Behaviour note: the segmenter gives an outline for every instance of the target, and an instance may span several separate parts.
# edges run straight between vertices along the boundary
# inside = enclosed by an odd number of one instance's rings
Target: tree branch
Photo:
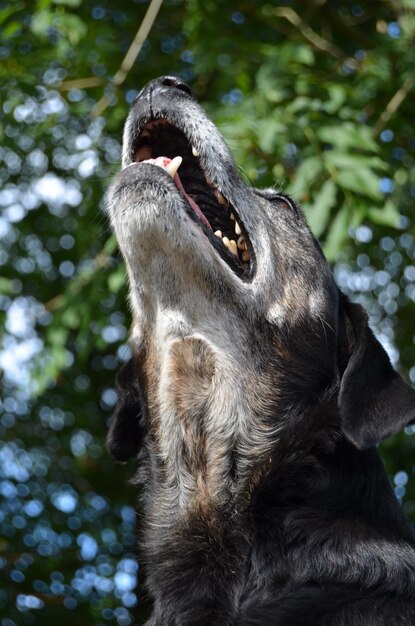
[[[397,91],[389,102],[377,121],[373,129],[373,136],[376,137],[379,135],[405,99],[409,94],[415,85],[415,76],[410,76],[405,81],[399,90]]]
[[[138,30],[119,68],[111,80],[111,84],[118,86],[124,82],[140,51],[151,30],[163,0],[151,0],[150,5]],[[108,96],[104,95],[95,106],[92,111],[92,116],[97,116],[102,114],[109,104]]]
[[[59,89],[61,91],[67,91],[73,89],[85,89],[104,85],[104,80],[99,77],[90,77],[88,78],[76,79],[72,80],[64,81],[60,84]]]
[[[294,10],[288,7],[281,7],[274,10],[274,14],[278,17],[282,17],[286,19],[301,32],[301,33],[314,47],[328,53],[336,59],[342,59],[344,56],[340,49],[330,42],[323,38],[309,27]]]

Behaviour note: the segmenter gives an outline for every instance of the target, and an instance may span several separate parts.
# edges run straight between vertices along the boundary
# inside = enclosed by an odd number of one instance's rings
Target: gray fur
[[[188,87],[173,77],[162,77],[145,86],[131,110],[124,131],[123,166],[107,193],[107,208],[127,267],[133,320],[130,339],[133,355],[118,377],[119,399],[107,441],[113,456],[123,461],[136,455],[144,515],[141,545],[154,612],[147,625],[160,626],[409,626],[415,623],[415,537],[399,509],[374,446],[383,438],[412,421],[415,394],[393,370],[387,356],[367,326],[367,315],[338,291],[328,265],[298,206],[278,190],[254,190],[242,180],[223,138],[191,96]],[[167,121],[187,137],[188,159],[195,145],[204,174],[203,194],[213,185],[232,205],[251,243],[251,263],[238,271],[165,170],[149,163],[133,163],[142,147],[138,138],[148,122],[158,125]],[[154,141],[150,150],[165,149],[170,153],[151,155],[174,157],[172,146]],[[182,134],[170,135],[183,147]]]

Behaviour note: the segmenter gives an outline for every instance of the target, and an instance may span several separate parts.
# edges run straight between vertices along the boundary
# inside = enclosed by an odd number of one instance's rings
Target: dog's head
[[[261,191],[249,187],[239,174],[223,138],[193,98],[188,87],[176,78],[164,77],[149,83],[136,98],[124,128],[123,166],[106,196],[110,216],[128,269],[133,320],[131,340],[134,355],[129,366],[135,374],[121,377],[119,402],[108,443],[116,457],[127,458],[137,447],[141,411],[145,408],[145,425],[162,460],[174,457],[176,466],[184,459],[189,475],[198,471],[208,472],[209,463],[237,463],[242,456],[269,457],[279,434],[294,424],[299,437],[310,432],[307,421],[342,432],[359,447],[368,447],[407,424],[413,416],[415,394],[392,369],[388,357],[368,327],[366,313],[339,293],[321,250],[297,205],[288,197],[274,189]]]

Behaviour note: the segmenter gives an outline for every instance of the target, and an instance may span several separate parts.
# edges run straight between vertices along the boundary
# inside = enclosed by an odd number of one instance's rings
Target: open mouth
[[[145,125],[133,146],[133,160],[131,164],[146,162],[159,166],[167,171],[186,200],[188,208],[187,213],[200,227],[220,256],[239,277],[247,279],[251,277],[254,269],[254,254],[251,242],[236,209],[223,195],[218,187],[206,175],[200,160],[197,148],[191,145],[182,131],[164,119],[155,119]]]

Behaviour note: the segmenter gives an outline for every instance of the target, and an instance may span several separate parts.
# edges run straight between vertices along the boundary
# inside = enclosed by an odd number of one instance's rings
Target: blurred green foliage
[[[143,0],[17,0],[0,2],[0,213],[0,364],[2,368],[0,422],[0,626],[27,624],[117,624],[127,626],[146,612],[141,591],[136,589],[134,491],[127,486],[133,468],[116,467],[104,451],[105,432],[116,397],[113,385],[116,371],[129,354],[125,272],[102,209],[105,187],[119,166],[122,125],[130,103],[143,83],[161,74],[176,73],[186,79],[228,140],[244,176],[256,186],[277,185],[301,202],[313,229],[323,243],[341,288],[369,309],[372,324],[396,364],[415,382],[414,318],[415,286],[414,162],[415,0],[353,1],[229,2],[166,0],[135,63],[121,86],[112,82],[149,6]],[[412,428],[385,442],[382,448],[387,468],[408,515],[415,520],[414,437]],[[104,94],[108,106],[96,109]]]

